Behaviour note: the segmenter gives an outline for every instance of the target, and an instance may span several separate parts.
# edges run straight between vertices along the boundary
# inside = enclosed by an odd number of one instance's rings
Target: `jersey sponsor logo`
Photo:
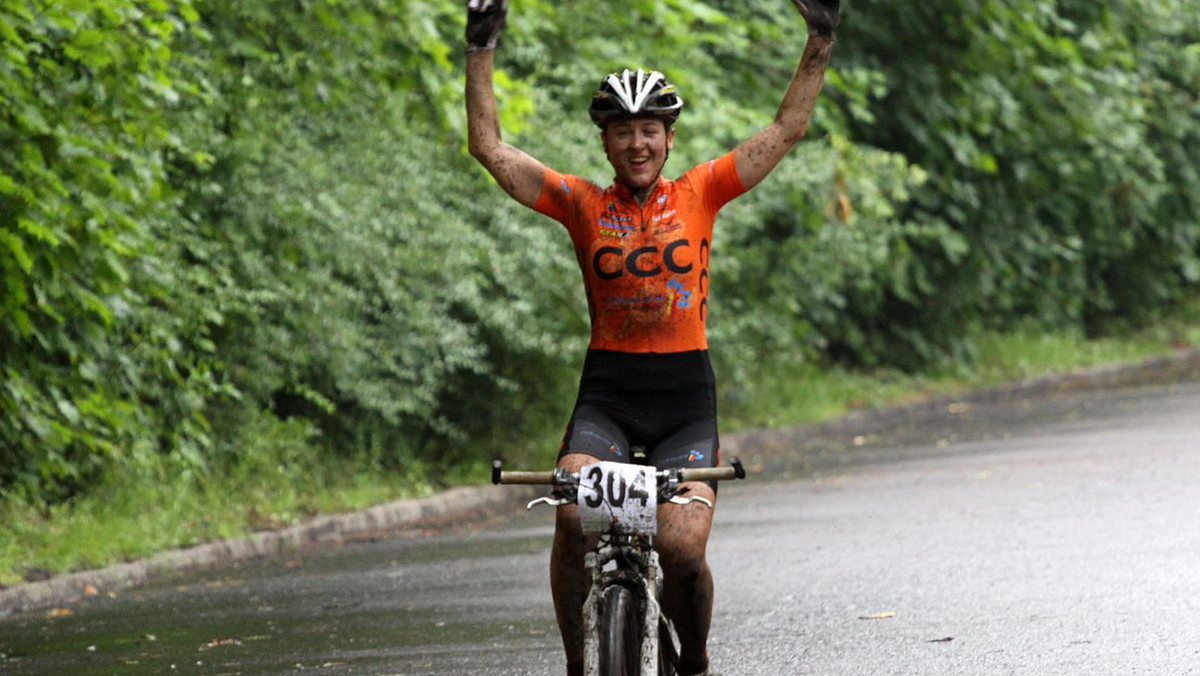
[[[621,239],[627,237],[631,234],[636,231],[636,227],[621,221],[629,220],[612,217],[601,216],[597,221],[599,235],[603,237],[608,237]]]
[[[604,228],[614,229],[628,231],[635,231],[636,227],[631,224],[632,219],[607,216],[600,216],[597,221],[598,225]]]
[[[690,307],[692,293],[686,289],[678,280],[670,280],[667,285],[674,291],[678,293],[671,293],[671,301],[675,307],[686,309]]]
[[[694,268],[691,262],[684,263],[679,261],[680,249],[689,248],[689,242],[685,239],[679,239],[668,244],[660,251],[657,245],[646,246],[635,249],[627,253],[624,249],[613,246],[597,247],[592,259],[593,272],[598,278],[608,280],[616,279],[627,273],[637,277],[653,277],[662,274],[664,269],[676,274],[686,274]],[[707,248],[707,239],[701,245],[702,256]]]
[[[664,464],[676,461],[677,460],[684,460],[689,463],[693,463],[703,461],[706,457],[704,453],[696,449],[690,449],[687,453],[683,453],[672,456],[664,460]]]
[[[590,437],[598,440],[603,444],[608,444],[608,452],[618,457],[623,457],[624,454],[619,445],[615,442],[611,440],[606,436],[589,429],[585,429],[578,432],[578,437]]]
[[[607,213],[605,217],[618,222],[633,222],[634,218],[631,216],[626,216],[620,215],[620,212],[615,202],[609,202],[606,209]]]

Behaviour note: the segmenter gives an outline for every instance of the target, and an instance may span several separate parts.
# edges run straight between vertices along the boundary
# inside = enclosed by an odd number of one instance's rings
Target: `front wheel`
[[[641,635],[641,620],[636,596],[629,588],[615,583],[603,590],[598,607],[599,649],[600,676],[640,676]]]

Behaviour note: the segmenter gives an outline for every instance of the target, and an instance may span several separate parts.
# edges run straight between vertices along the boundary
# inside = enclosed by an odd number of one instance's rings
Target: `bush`
[[[102,2],[8,2],[0,12],[4,67],[0,69],[0,145],[0,270],[4,283],[0,293],[0,374],[0,491],[14,490],[32,499],[63,499],[81,489],[111,465],[132,465],[148,454],[194,450],[206,443],[205,424],[195,417],[213,390],[204,373],[193,368],[199,358],[171,332],[145,324],[160,300],[153,285],[141,286],[134,281],[156,249],[151,230],[171,220],[174,196],[167,182],[163,157],[167,152],[188,153],[172,132],[166,111],[176,102],[199,93],[195,83],[179,79],[183,58],[173,50],[179,36],[193,30],[197,15],[188,0],[156,4],[153,10],[131,0],[106,0]]]
[[[432,0],[283,2],[102,1],[9,3],[0,11],[2,112],[0,170],[0,491],[49,505],[88,490],[102,477],[131,473],[200,485],[278,466],[421,475],[429,469],[478,464],[495,453],[547,459],[568,409],[587,336],[587,313],[568,237],[559,226],[511,202],[464,152],[462,6]],[[1016,321],[1101,331],[1116,320],[1149,318],[1200,283],[1200,103],[1200,15],[1193,0],[1082,2],[937,0],[918,6],[862,0],[850,6],[808,139],[769,179],[722,214],[714,246],[712,340],[723,387],[752,400],[764,364],[779,363],[795,374],[831,364],[924,368],[933,362],[969,359],[976,330]],[[791,7],[771,0],[638,0],[616,14],[600,0],[514,6],[498,55],[497,83],[504,137],[557,169],[607,182],[611,174],[584,108],[602,74],[625,67],[658,67],[681,86],[687,104],[667,172],[674,175],[719,154],[770,122],[799,56],[806,28]]]
[[[890,316],[894,351],[928,354],[928,343],[945,344],[961,336],[963,321],[997,326],[1028,315],[1046,326],[1102,326],[1105,317],[1151,315],[1196,286],[1200,232],[1197,195],[1197,52],[1194,45],[1200,33],[1195,0],[1113,3],[1019,1],[1002,3],[944,0],[915,7],[870,1],[856,4],[844,37],[854,63],[884,74],[888,94],[871,103],[871,115],[850,124],[852,139],[902,154],[932,177],[905,211],[906,218],[953,229],[969,244],[965,258],[924,247],[919,254],[936,288],[912,302],[897,298]]]

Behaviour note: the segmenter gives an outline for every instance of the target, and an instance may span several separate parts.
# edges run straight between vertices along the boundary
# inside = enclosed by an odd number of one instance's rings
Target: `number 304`
[[[592,466],[584,479],[590,483],[591,494],[585,497],[586,504],[592,508],[596,508],[605,503],[612,507],[617,508],[623,507],[627,500],[638,500],[643,508],[647,506],[650,496],[646,483],[645,474],[641,473],[634,474],[632,485],[628,482],[625,476],[619,472],[605,472],[601,466]]]

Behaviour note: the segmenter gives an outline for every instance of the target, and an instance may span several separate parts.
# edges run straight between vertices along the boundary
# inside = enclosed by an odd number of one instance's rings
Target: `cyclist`
[[[634,447],[645,448],[643,461],[660,467],[716,466],[719,454],[714,383],[705,334],[713,219],[723,205],[761,182],[804,133],[828,63],[839,18],[838,0],[792,0],[809,26],[806,47],[773,122],[722,157],[699,165],[672,182],[660,174],[676,137],[674,124],[685,102],[659,71],[627,70],[606,76],[593,96],[588,115],[599,128],[602,147],[616,175],[607,189],[575,176],[559,173],[501,139],[493,85],[493,53],[507,16],[507,0],[468,0],[466,100],[470,152],[515,200],[562,223],[569,232],[582,271],[592,322],[592,334],[580,381],[579,394],[560,450],[559,465],[574,471],[597,459],[632,463]],[[663,605],[681,637],[679,673],[684,676],[711,674],[706,646],[712,609],[713,584],[705,553],[713,512],[703,505],[661,505],[656,543],[664,573]],[[570,676],[582,675],[583,656],[582,605],[587,592],[582,563],[586,545],[574,507],[559,508],[551,561],[551,586]],[[689,493],[715,501],[715,488],[700,482],[687,486]]]

